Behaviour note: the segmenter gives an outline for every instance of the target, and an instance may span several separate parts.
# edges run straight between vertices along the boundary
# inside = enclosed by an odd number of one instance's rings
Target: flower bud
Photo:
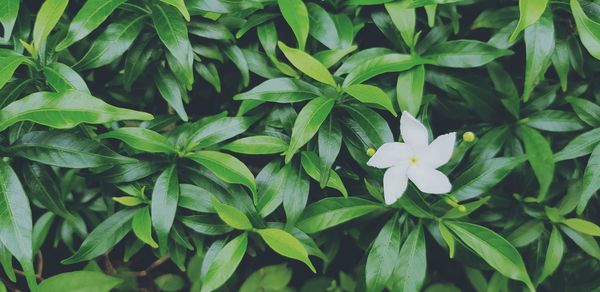
[[[370,157],[372,157],[376,152],[377,151],[373,148],[371,147],[366,150],[366,155]]]
[[[463,140],[467,142],[472,142],[474,141],[476,137],[474,133],[470,131],[468,131],[463,134]]]

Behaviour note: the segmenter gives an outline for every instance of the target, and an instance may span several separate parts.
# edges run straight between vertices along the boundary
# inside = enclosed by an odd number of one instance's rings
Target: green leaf
[[[294,34],[298,44],[299,50],[304,50],[306,42],[308,37],[309,31],[309,18],[307,8],[302,0],[278,0],[277,3],[281,12],[281,13],[285,20],[291,28]]]
[[[422,102],[425,80],[425,68],[422,64],[407,71],[401,72],[398,76],[396,87],[396,96],[398,104],[401,110],[409,112],[412,116],[417,116]]]
[[[201,125],[190,136],[188,144],[185,148],[189,150],[197,148],[205,148],[221,142],[236,136],[246,131],[254,121],[254,118],[242,117],[222,117]]]
[[[404,3],[400,1],[396,2],[384,4],[386,10],[390,16],[392,21],[400,33],[402,38],[408,47],[413,49],[416,44],[415,41],[415,34],[416,14],[414,8],[406,8]]]
[[[365,269],[366,285],[368,291],[381,291],[385,288],[387,283],[390,279],[397,264],[400,251],[401,237],[400,226],[397,214],[396,214],[385,224],[373,242],[367,258]]]
[[[110,23],[107,27],[93,43],[87,53],[72,67],[77,70],[92,69],[107,65],[121,58],[133,43],[143,29],[146,15],[142,15],[132,19],[126,18],[120,19],[114,22]]]
[[[58,178],[50,167],[35,163],[27,163],[23,168],[23,177],[27,184],[28,194],[33,197],[45,207],[53,213],[58,215],[68,220],[74,220],[74,216],[69,212],[66,206],[60,189],[58,184],[59,180]]]
[[[420,57],[412,55],[391,53],[370,58],[365,60],[352,69],[345,78],[342,86],[346,87],[353,84],[359,84],[381,74],[395,72],[400,72],[408,70],[417,65],[423,64],[427,61]]]
[[[523,100],[527,102],[535,86],[544,79],[544,75],[551,61],[551,59],[555,46],[555,35],[553,19],[551,11],[547,10],[537,22],[529,27],[525,30],[526,60],[525,82],[523,92]]]
[[[33,30],[33,43],[34,53],[33,51],[34,59],[37,55],[37,52],[44,46],[47,38],[50,33],[56,25],[60,19],[68,3],[68,0],[46,0],[41,6],[36,17]],[[42,54],[45,52],[41,52]]]
[[[554,177],[555,164],[554,163],[552,150],[549,143],[544,136],[534,129],[524,126],[520,128],[523,135],[523,140],[528,161],[533,169],[540,186],[540,191],[537,198],[541,201],[545,198]]]
[[[57,93],[47,92],[40,92],[34,93],[11,103],[0,111],[0,131],[4,130],[15,123],[23,121],[30,121],[54,128],[65,129],[72,128],[82,123],[99,124],[123,120],[150,120],[154,117],[147,113],[121,108],[110,105],[99,99],[83,92],[72,90]]]
[[[181,67],[185,76],[178,76],[186,79],[187,83],[185,84],[189,90],[193,81],[193,53],[191,44],[188,37],[188,32],[186,24],[177,9],[169,5],[159,4],[152,6],[152,20],[159,38],[164,45],[177,62],[177,66]]]
[[[203,276],[202,292],[206,292],[215,290],[225,283],[233,274],[240,263],[246,251],[248,242],[247,233],[243,233],[238,236],[226,244],[214,257],[214,259],[208,268],[204,278]]]
[[[131,221],[137,210],[135,209],[125,209],[115,213],[96,226],[94,230],[85,238],[78,251],[70,257],[60,262],[63,264],[72,264],[84,261],[89,261],[101,255],[117,244],[123,238],[128,234],[131,229]]]
[[[326,198],[310,205],[305,209],[297,224],[298,228],[307,233],[315,233],[338,225],[381,209],[380,205],[363,199],[352,197],[347,198]]]
[[[70,89],[74,89],[80,91],[90,94],[90,92],[83,78],[75,71],[70,67],[61,63],[56,62],[48,66],[44,67],[44,75],[46,76],[46,80],[57,92],[61,92],[66,91]]]
[[[448,246],[449,254],[449,258],[454,258],[455,252],[456,241],[454,237],[448,228],[440,221],[438,225],[439,231],[442,238],[447,245]]]
[[[375,104],[381,106],[386,109],[395,116],[398,116],[394,108],[390,97],[380,88],[376,86],[364,84],[354,84],[356,85],[351,85],[343,89],[346,93],[363,103],[368,103]]]
[[[392,280],[390,287],[392,291],[420,291],[425,279],[427,266],[426,257],[426,242],[421,224],[419,223],[416,228],[412,230],[403,244],[392,276]]]
[[[600,127],[600,105],[586,99],[569,96],[565,98],[571,105],[573,109],[580,119],[589,125],[596,128]]]
[[[518,247],[523,247],[529,245],[540,237],[544,231],[544,223],[539,220],[532,219],[522,224],[509,234],[506,238],[513,246]]]
[[[518,23],[515,29],[509,38],[510,42],[514,42],[517,38],[520,32],[524,30],[531,25],[537,22],[544,12],[549,1],[547,0],[519,0],[519,14],[520,14]]]
[[[318,97],[307,103],[302,109],[295,120],[290,140],[289,147],[286,153],[285,158],[286,164],[290,161],[294,154],[316,134],[322,124],[330,113],[334,105],[335,101],[334,99],[326,97]]]
[[[159,0],[162,2],[171,5],[179,10],[179,11],[184,18],[188,21],[190,21],[190,15],[188,11],[185,3],[184,0]]]
[[[595,238],[590,235],[580,233],[564,225],[559,225],[560,229],[577,245],[585,252],[596,259],[600,260],[600,247],[597,242]]]
[[[20,181],[13,169],[5,161],[0,161],[0,241],[3,245],[19,262],[26,276],[27,282],[31,290],[35,290],[37,286],[33,267],[32,226],[32,215],[27,196],[24,191]]]
[[[105,273],[94,271],[76,271],[72,272],[68,272],[59,274],[46,279],[41,282],[39,286],[39,292],[66,291],[77,291],[85,287],[85,290],[91,292],[109,292],[122,282],[123,282],[123,279],[103,274]]]
[[[584,46],[590,54],[597,59],[600,59],[600,23],[593,19],[588,17],[585,13],[580,4],[578,0],[570,0],[571,11],[575,20],[579,37]]]
[[[600,128],[599,128],[586,132],[577,136],[573,139],[560,151],[554,155],[554,159],[556,163],[557,162],[576,158],[590,154],[594,149],[597,144],[600,143]]]
[[[525,160],[523,157],[501,157],[499,158],[492,158],[478,162],[465,171],[457,178],[453,182],[454,186],[452,192],[458,200],[465,200],[480,196],[502,181],[507,175]]]
[[[215,174],[219,178],[228,183],[241,184],[249,188],[252,193],[256,194],[256,187],[254,175],[250,171],[245,164],[233,156],[227,154],[214,151],[200,151],[186,155],[186,157],[205,167]]]
[[[334,87],[337,85],[331,74],[324,65],[319,62],[318,60],[306,53],[301,50],[296,49],[286,46],[283,42],[278,42],[278,46],[283,53],[286,57],[292,64],[295,67],[301,71],[308,76],[322,83],[330,85]]]
[[[167,248],[169,233],[173,225],[177,209],[179,194],[179,180],[176,165],[172,165],[164,170],[156,180],[152,193],[151,204],[151,218],[152,224],[157,234],[160,248],[162,253],[166,252]]]
[[[300,169],[300,165],[296,163],[287,163],[281,171],[282,185],[276,191],[283,194],[282,200],[287,220],[286,224],[288,228],[295,226],[296,222],[306,206],[308,200],[310,188],[310,183],[308,179]]]
[[[199,186],[188,184],[180,184],[180,196],[177,204],[181,207],[195,211],[203,213],[215,213],[214,207],[213,209],[211,201],[212,196],[211,192],[204,188]]]
[[[255,271],[244,281],[238,292],[272,291],[277,291],[285,289],[292,277],[292,268],[288,267],[285,263],[283,264],[267,266]]]
[[[314,274],[316,270],[309,258],[306,250],[300,241],[290,234],[283,230],[272,228],[266,229],[255,230],[267,244],[271,248],[278,253],[286,257],[298,260],[306,264]]]
[[[521,256],[518,252],[508,241],[489,229],[475,224],[455,221],[452,222],[448,221],[444,224],[449,228],[459,237],[462,242],[477,254],[491,266],[503,275],[511,279],[518,280],[526,284],[531,291],[536,291],[530,279]]]
[[[567,218],[569,219],[565,219],[562,223],[563,223],[571,228],[576,231],[593,236],[600,236],[600,226],[599,226],[592,222],[583,219],[577,218]]]
[[[577,213],[581,215],[592,197],[600,188],[600,143],[595,146],[589,159],[586,167],[584,172],[581,191],[580,198],[579,202],[577,206]]]
[[[545,131],[556,132],[565,132],[578,131],[583,129],[587,126],[579,119],[575,113],[558,110],[543,110],[535,113],[525,119],[525,124],[533,128]]]
[[[316,153],[308,151],[304,151],[301,155],[301,163],[304,169],[309,176],[315,180],[319,181],[321,175],[319,165],[320,160]],[[330,170],[329,175],[326,186],[337,190],[341,192],[344,197],[348,197],[348,193],[343,182],[339,176],[334,170]]]
[[[173,274],[164,274],[154,279],[154,282],[158,288],[162,291],[171,292],[180,291],[184,288],[185,284],[185,280],[181,276]]]
[[[319,183],[321,188],[326,186],[330,178],[331,169],[341,149],[342,139],[342,135],[341,128],[332,115],[331,114],[320,128],[318,132],[317,140],[320,163],[320,172]]]
[[[104,22],[113,12],[117,8],[127,0],[92,0],[86,2],[81,8],[70,23],[69,28],[65,37],[56,47],[56,51],[64,50],[74,43],[84,38]]]
[[[0,12],[0,22],[4,29],[4,34],[3,38],[7,40],[11,38],[11,37],[15,22],[16,22],[19,10],[20,2],[19,0],[0,0],[0,7],[4,7]]]
[[[308,13],[310,20],[310,35],[331,50],[341,50],[351,47],[354,37],[354,31],[351,19],[345,14],[334,14],[330,13],[317,4],[310,2],[312,3],[307,3]]]
[[[4,64],[0,70],[0,88],[1,90],[4,86],[12,77],[17,68],[24,62],[28,59],[24,56],[16,54],[12,55],[13,54],[6,56],[0,56],[0,63]]]
[[[187,98],[187,93],[180,86],[172,72],[166,69],[159,68],[158,72],[154,79],[157,88],[161,95],[167,102],[177,113],[183,121],[188,121],[188,116],[186,112],[183,104],[183,100]]]
[[[265,136],[254,136],[242,138],[234,141],[223,146],[221,149],[244,154],[272,154],[281,153],[287,150],[288,146],[288,143],[280,138],[272,136]]]
[[[158,133],[149,129],[133,127],[123,127],[97,136],[96,139],[106,139],[111,138],[120,140],[124,142],[128,145],[138,150],[153,153],[176,153],[177,151],[176,147],[165,137]]]
[[[141,198],[130,196],[124,196],[120,197],[112,197],[113,200],[121,204],[121,205],[128,206],[130,207],[137,206],[144,203],[144,202]]]
[[[150,213],[150,209],[147,207],[138,209],[132,220],[132,228],[133,232],[136,236],[139,239],[153,248],[157,248],[159,244],[155,242],[152,236],[152,222]]]
[[[512,51],[504,49],[500,49],[483,42],[472,40],[456,40],[454,41],[447,41],[434,46],[427,50],[423,57],[430,61],[433,64],[439,66],[455,68],[469,68],[482,66],[498,58],[505,56],[512,55]]]
[[[212,204],[221,220],[231,227],[242,230],[251,230],[253,227],[251,223],[245,214],[241,211],[235,207],[224,204],[220,202],[216,197],[212,197],[211,200]]]
[[[274,79],[270,79],[260,84],[249,91],[235,95],[233,100],[256,100],[280,103],[292,103],[312,99],[317,97],[321,94],[318,88],[310,84],[298,79],[286,78],[276,78]]]
[[[68,133],[37,131],[33,131],[26,134],[10,148],[14,154],[35,161],[45,164],[62,167],[73,168],[87,168],[105,166],[116,164],[137,162],[136,160],[128,157],[122,156],[96,141],[76,135]]]
[[[559,266],[563,257],[566,247],[561,235],[557,228],[553,226],[552,231],[550,235],[549,241],[541,274],[536,282],[541,283],[548,277],[554,273]]]

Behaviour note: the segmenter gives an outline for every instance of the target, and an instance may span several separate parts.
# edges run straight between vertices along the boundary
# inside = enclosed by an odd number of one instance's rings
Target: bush
[[[600,3],[583,1],[383,0],[142,0],[34,1],[0,0],[0,22],[3,27],[0,52],[0,122],[2,159],[0,169],[0,290],[63,291],[210,291],[517,291],[521,290],[596,291],[600,288],[599,208],[600,168]]]

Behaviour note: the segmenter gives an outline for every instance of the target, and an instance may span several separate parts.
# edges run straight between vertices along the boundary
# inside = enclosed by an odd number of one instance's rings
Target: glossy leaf
[[[278,0],[277,3],[281,12],[281,13],[288,24],[291,28],[294,34],[298,44],[299,50],[304,50],[305,45],[308,37],[309,31],[309,18],[307,9],[303,1],[299,0]]]
[[[173,144],[165,137],[158,133],[148,129],[132,127],[123,127],[98,136],[97,139],[107,139],[111,138],[120,140],[132,147],[141,151],[155,153],[176,153],[177,150]]]
[[[278,46],[283,53],[286,57],[297,69],[301,71],[308,76],[322,83],[330,85],[335,87],[336,83],[331,74],[327,69],[327,68],[316,59],[301,50],[296,49],[286,46],[283,42],[278,42]]]
[[[308,257],[308,253],[300,241],[287,232],[279,229],[271,228],[266,229],[260,229],[256,231],[271,249],[284,256],[304,262],[315,274],[316,270]]]
[[[177,169],[175,165],[171,165],[170,167],[164,170],[156,180],[152,193],[151,208],[151,217],[152,225],[156,231],[160,247],[162,252],[166,251],[167,245],[167,240],[174,221],[177,209],[179,194],[179,181]]]
[[[297,224],[298,228],[307,233],[315,233],[327,229],[373,212],[381,208],[380,206],[372,202],[358,198],[348,197],[350,198],[326,198],[310,205],[306,208]]]

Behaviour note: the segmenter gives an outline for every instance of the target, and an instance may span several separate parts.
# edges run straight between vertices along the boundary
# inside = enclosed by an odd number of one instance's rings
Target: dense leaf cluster
[[[71,291],[87,287],[89,291],[134,291],[140,289],[168,291],[517,291],[521,290],[596,291],[600,286],[599,218],[600,160],[600,1],[387,0],[56,0],[36,1],[0,0],[0,154],[0,290]],[[451,193],[440,195],[424,194],[412,185],[392,206],[383,202],[382,170],[367,166],[367,161],[383,143],[397,141],[401,112],[410,113],[425,124],[431,137],[455,131],[459,137],[450,162],[440,168],[453,184]]]

